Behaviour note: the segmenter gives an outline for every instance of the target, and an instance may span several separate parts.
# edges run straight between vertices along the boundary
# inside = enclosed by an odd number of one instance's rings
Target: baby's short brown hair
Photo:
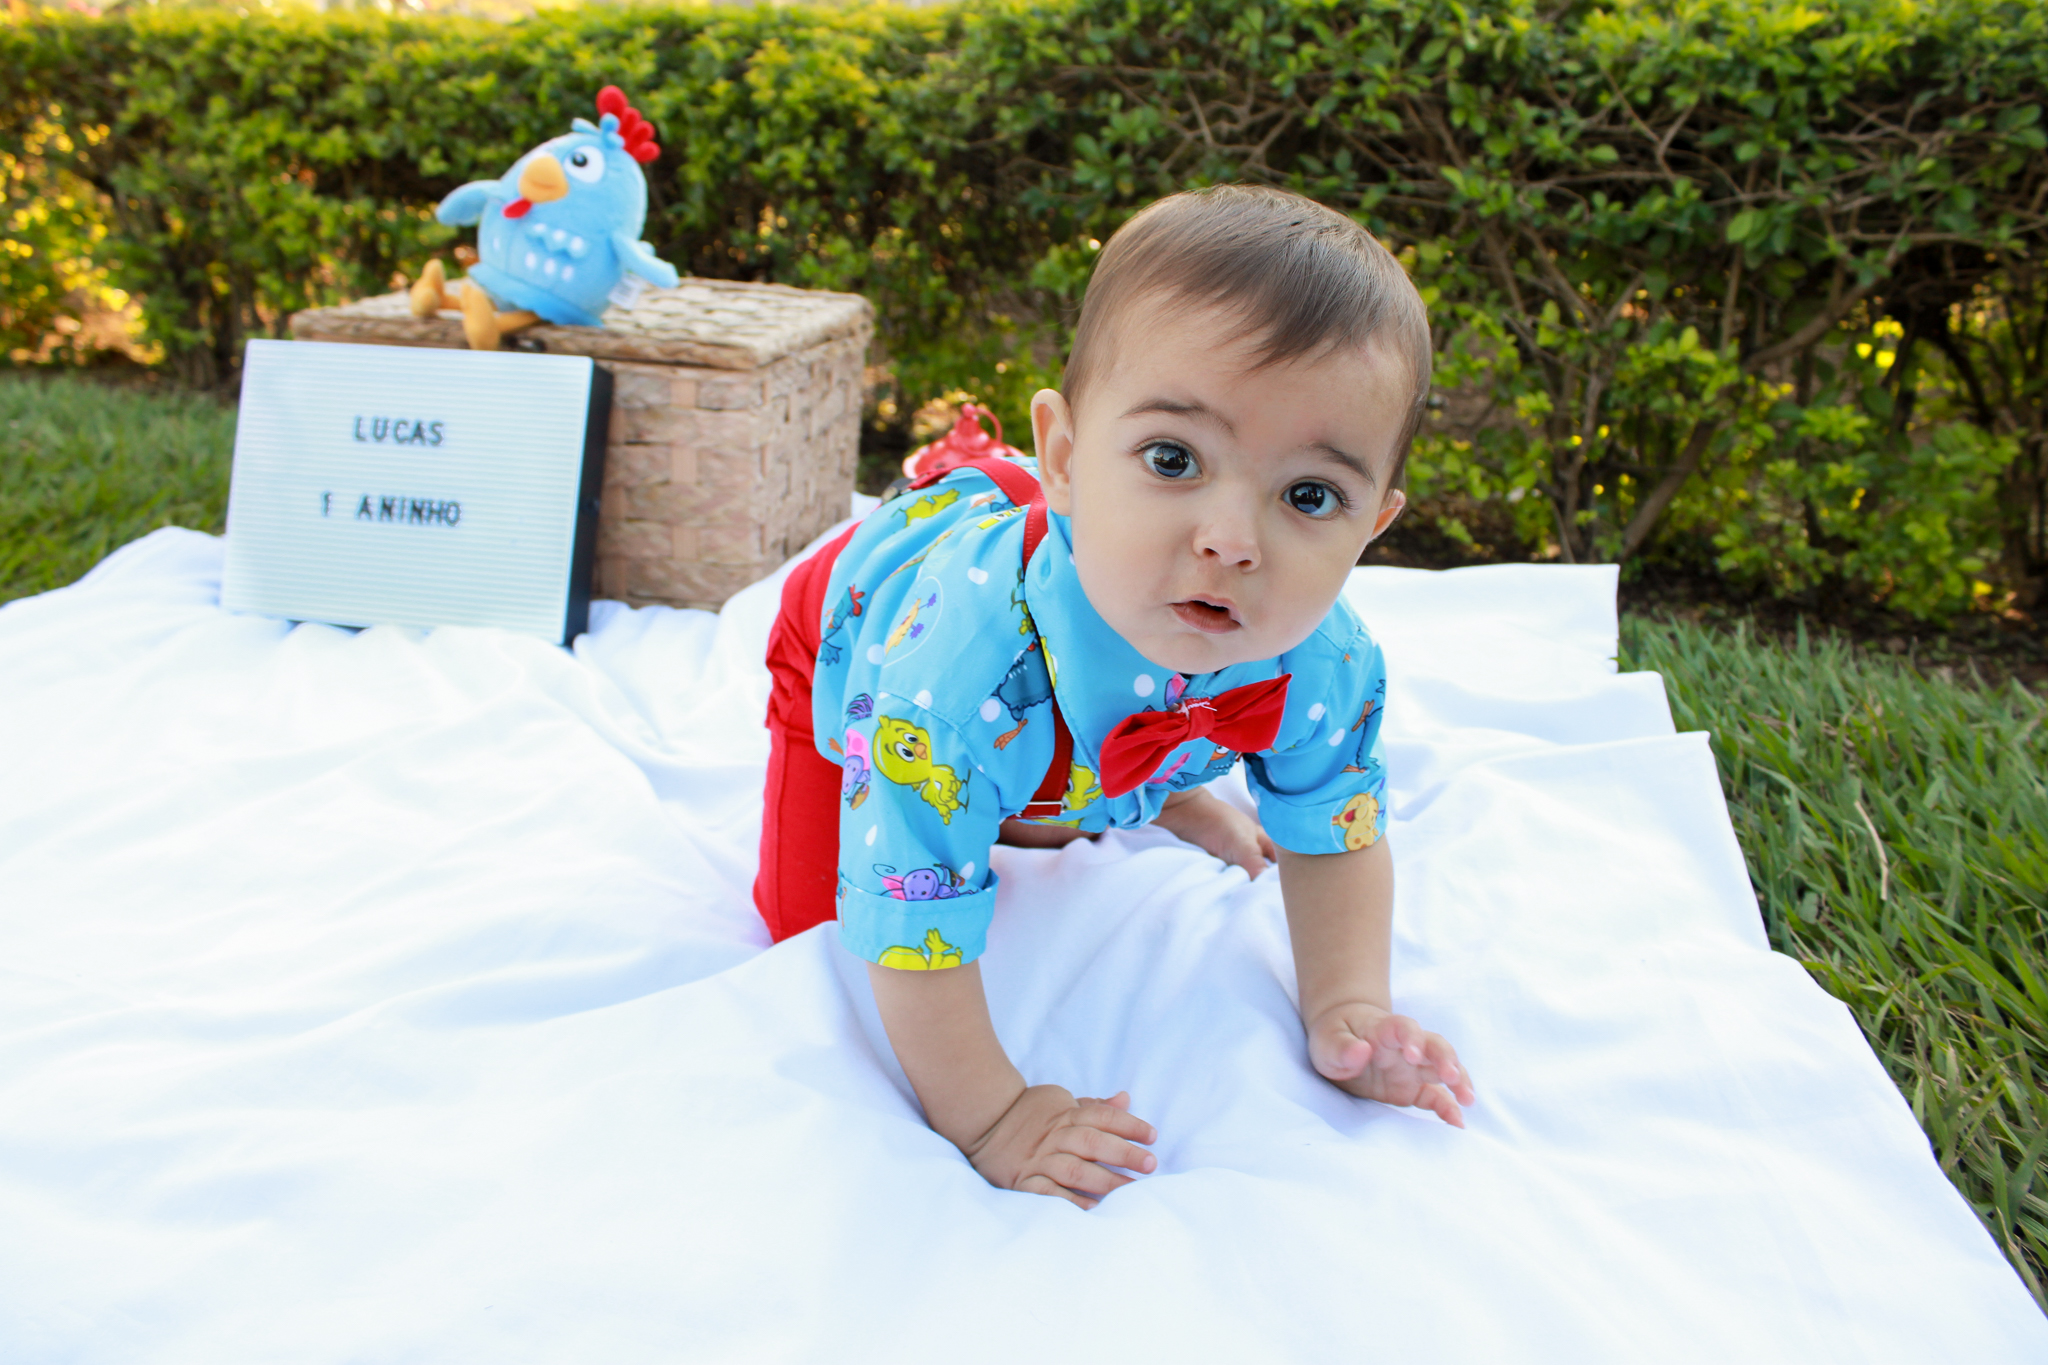
[[[1427,402],[1433,365],[1427,309],[1400,264],[1370,233],[1350,218],[1299,195],[1265,187],[1223,185],[1174,195],[1153,203],[1124,224],[1105,246],[1086,291],[1075,338],[1061,384],[1069,404],[1112,363],[1117,320],[1136,302],[1162,293],[1185,305],[1220,307],[1241,319],[1240,335],[1260,339],[1254,366],[1261,367],[1376,341],[1384,342],[1413,379],[1406,419],[1394,442],[1388,488],[1397,486]]]

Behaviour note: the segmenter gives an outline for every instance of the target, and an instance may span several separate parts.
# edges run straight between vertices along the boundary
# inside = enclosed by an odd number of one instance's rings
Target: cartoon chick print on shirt
[[[964,809],[966,804],[960,794],[964,784],[953,768],[931,762],[930,736],[927,731],[902,720],[881,715],[878,719],[871,753],[875,770],[888,781],[915,789],[919,797],[938,812],[943,823],[949,824],[954,812]]]
[[[1094,770],[1077,763],[1071,763],[1068,785],[1062,799],[1062,818],[1035,818],[1034,823],[1079,829],[1084,822],[1086,809],[1102,795]]]
[[[958,500],[961,491],[957,488],[948,488],[921,497],[905,505],[901,510],[906,528],[914,520],[931,517]]]
[[[1341,832],[1346,851],[1355,851],[1368,847],[1377,841],[1379,806],[1377,798],[1369,793],[1359,793],[1351,797],[1330,823]]]
[[[1084,810],[1102,795],[1095,771],[1078,763],[1071,763],[1067,788],[1062,799],[1062,805],[1067,811],[1078,812]]]
[[[885,949],[878,959],[878,965],[899,970],[940,970],[961,965],[961,953],[958,947],[946,942],[937,927],[927,930],[921,949],[898,945]]]

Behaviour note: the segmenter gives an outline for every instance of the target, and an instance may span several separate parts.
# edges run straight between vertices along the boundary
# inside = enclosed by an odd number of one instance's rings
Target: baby
[[[994,1033],[977,964],[998,889],[988,854],[996,841],[1044,845],[1152,821],[1255,876],[1277,861],[1311,1064],[1332,1083],[1365,1098],[1428,1109],[1456,1126],[1475,1095],[1451,1045],[1390,1008],[1389,967],[1393,884],[1379,740],[1385,681],[1379,650],[1339,593],[1362,551],[1403,509],[1398,482],[1429,386],[1430,346],[1425,307],[1397,262],[1352,220],[1284,191],[1226,187],[1172,196],[1137,214],[1101,252],[1061,388],[1033,396],[1036,461],[977,460],[891,500],[792,572],[769,646],[771,751],[756,902],[777,941],[836,916],[841,942],[866,960],[879,1014],[928,1120],[995,1186],[1063,1197],[1084,1207],[1154,1166],[1152,1126],[1130,1113],[1128,1095],[1089,1100],[1022,1077]],[[1202,789],[1244,757],[1263,826]]]

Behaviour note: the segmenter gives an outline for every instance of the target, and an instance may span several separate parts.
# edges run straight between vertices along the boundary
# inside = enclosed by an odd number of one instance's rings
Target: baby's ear
[[[1071,470],[1074,442],[1071,410],[1063,395],[1052,389],[1040,389],[1032,398],[1031,413],[1034,443],[1040,478],[1049,510],[1065,515],[1071,515]]]
[[[1389,528],[1405,509],[1406,505],[1405,493],[1398,488],[1389,492],[1376,519],[1370,539],[1376,540]]]

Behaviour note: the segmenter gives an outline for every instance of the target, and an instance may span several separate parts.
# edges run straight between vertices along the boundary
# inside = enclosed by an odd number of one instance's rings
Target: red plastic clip
[[[1000,421],[986,408],[970,403],[963,404],[956,424],[946,435],[913,451],[903,462],[904,476],[913,480],[934,478],[959,465],[978,458],[1024,457],[1024,452],[1004,443]],[[980,420],[985,417],[995,428],[993,437],[983,429]]]

